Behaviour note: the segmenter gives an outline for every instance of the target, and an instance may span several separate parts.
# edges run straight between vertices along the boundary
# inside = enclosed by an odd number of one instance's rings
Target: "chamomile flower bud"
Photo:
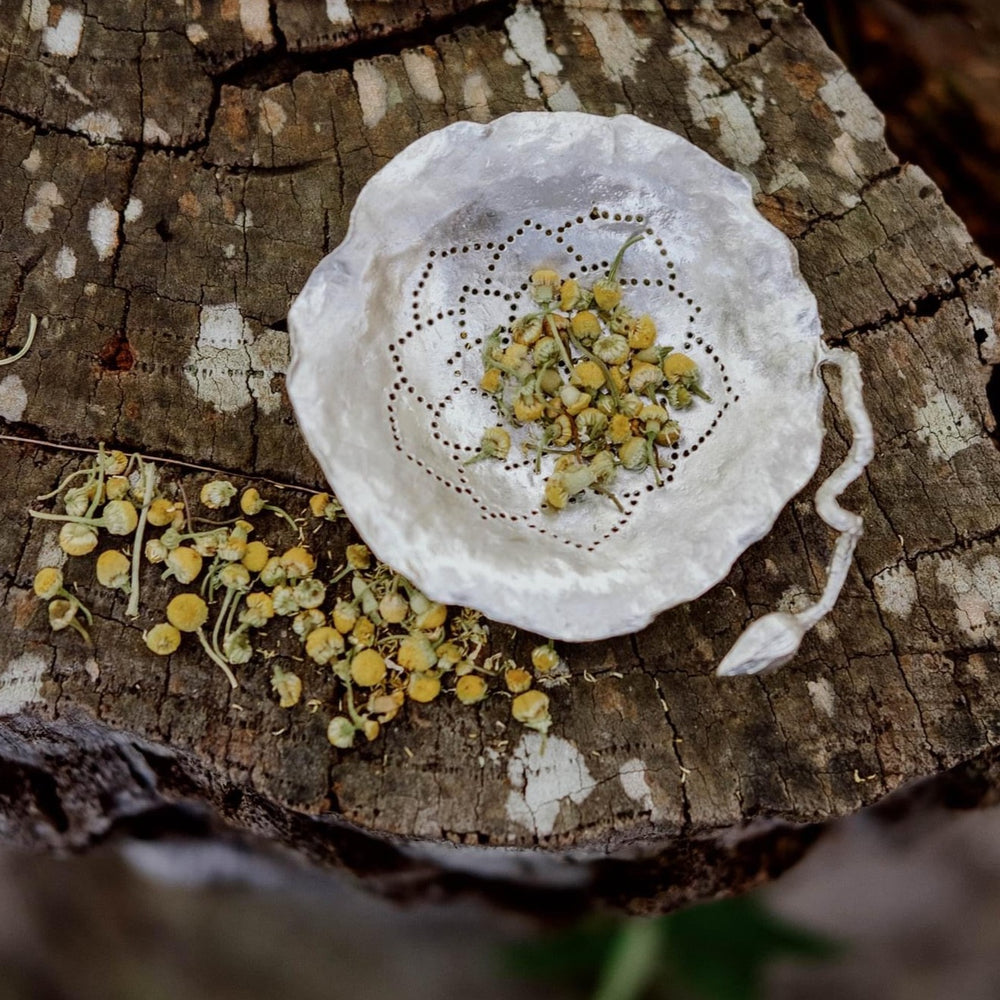
[[[240,622],[252,628],[262,628],[275,614],[273,601],[270,595],[259,592],[246,594],[244,610],[239,615]]]
[[[181,639],[181,633],[175,626],[167,622],[162,622],[155,625],[143,634],[143,639],[147,647],[157,655],[170,655],[179,647]]]
[[[367,570],[371,565],[371,553],[366,545],[359,543],[346,546],[345,558],[348,565],[352,569],[356,571]]]
[[[261,512],[264,508],[265,502],[256,488],[252,487],[248,487],[242,494],[240,500],[240,508],[243,513],[248,516],[253,516]]]
[[[540,338],[543,332],[543,325],[542,318],[536,314],[517,319],[511,329],[514,342],[523,345],[532,345]]]
[[[667,380],[670,384],[685,383],[697,375],[698,371],[696,362],[688,356],[682,353],[672,352],[662,361],[662,369]]]
[[[601,368],[596,362],[589,360],[579,361],[574,367],[571,377],[572,383],[585,389],[596,390],[605,384],[605,375]]]
[[[64,578],[61,569],[49,566],[39,569],[34,578],[33,587],[35,595],[44,600],[50,600],[54,598],[63,590]]]
[[[192,593],[183,593],[174,597],[167,605],[166,614],[169,623],[182,632],[196,632],[204,625],[208,617],[208,609],[206,603],[199,595]]]
[[[276,664],[273,670],[271,681],[271,687],[279,698],[279,708],[290,708],[294,706],[300,701],[302,692],[302,681],[295,673],[283,670]]]
[[[571,416],[577,415],[589,406],[592,399],[591,395],[582,391],[574,385],[564,385],[560,391],[559,397],[566,409],[566,412]]]
[[[130,590],[131,568],[131,560],[120,551],[111,549],[101,553],[96,562],[96,576],[99,584],[110,589],[123,590]]]
[[[309,577],[298,582],[294,587],[293,593],[296,601],[301,608],[308,609],[318,608],[324,601],[326,594],[326,587],[321,581],[315,578]]]
[[[619,305],[613,312],[609,318],[608,323],[609,328],[613,334],[621,336],[627,340],[636,324],[636,319],[632,313],[624,305]]]
[[[644,438],[631,437],[622,444],[618,453],[622,466],[630,471],[641,471],[646,468],[648,460],[647,447]]]
[[[530,279],[532,297],[537,304],[549,304],[554,298],[561,283],[558,274],[553,269],[541,268],[533,272]]]
[[[318,664],[324,665],[343,654],[345,647],[344,638],[337,630],[329,626],[320,626],[309,633],[305,642],[305,651],[307,656]]]
[[[65,511],[68,516],[81,517],[85,515],[89,507],[94,494],[95,485],[91,485],[67,490],[64,499]]]
[[[460,647],[451,641],[445,641],[436,647],[436,652],[438,659],[437,667],[442,670],[448,670],[452,668],[463,659],[463,653]]]
[[[635,350],[644,350],[652,347],[655,342],[657,334],[655,324],[651,316],[647,314],[640,315],[628,334],[628,341],[629,347]]]
[[[128,458],[121,450],[113,450],[104,452],[99,455],[95,464],[99,468],[103,466],[104,472],[106,477],[120,476],[125,470],[128,464]]]
[[[609,334],[598,339],[593,347],[594,354],[609,365],[618,365],[624,363],[629,358],[629,349],[627,340],[623,337],[616,334]]]
[[[185,546],[180,546],[168,551],[165,560],[168,568],[164,575],[176,578],[178,582],[185,585],[194,581],[201,572],[203,565],[203,558],[195,549]]]
[[[281,564],[279,557],[275,556],[271,556],[260,571],[260,580],[263,585],[267,587],[274,587],[284,583],[286,578],[285,571]]]
[[[654,439],[657,445],[672,446],[678,442],[681,436],[681,428],[678,422],[669,418],[661,426]]]
[[[620,401],[620,408],[622,413],[631,418],[636,418],[647,401],[632,392],[623,396]]]
[[[502,372],[496,368],[491,368],[486,371],[480,381],[480,388],[484,391],[491,394],[499,391],[502,387]]]
[[[439,678],[425,673],[412,673],[407,684],[407,695],[410,699],[419,703],[428,703],[434,700],[439,694],[441,690],[441,683]]]
[[[607,416],[594,407],[588,407],[576,417],[576,426],[582,442],[598,441],[602,439],[608,424]]]
[[[261,573],[269,561],[269,550],[266,544],[260,541],[247,542],[246,549],[241,560],[242,563],[250,573]]]
[[[346,634],[351,632],[355,625],[358,619],[358,611],[356,607],[343,599],[339,599],[336,603],[332,616],[332,620],[335,627],[342,633]]]
[[[672,407],[676,409],[683,409],[689,406],[694,401],[691,392],[683,385],[678,383],[670,386],[666,392],[666,396],[667,400]]]
[[[554,396],[560,389],[564,383],[561,375],[554,369],[550,368],[541,372],[538,379],[537,384],[540,391],[546,396]]]
[[[423,611],[416,615],[414,622],[416,628],[423,631],[432,631],[440,627],[445,623],[447,616],[447,608],[444,604],[433,602]]]
[[[130,488],[130,484],[128,478],[121,476],[112,476],[106,480],[104,485],[105,497],[109,500],[123,499],[127,496]]]
[[[540,673],[548,673],[560,665],[561,659],[555,649],[551,644],[543,644],[535,647],[531,653],[531,659],[534,669]]]
[[[549,713],[549,699],[547,695],[536,689],[532,689],[517,695],[512,702],[512,714],[516,720],[526,726],[542,733],[546,733],[551,725],[551,717]]]
[[[370,719],[365,719],[362,728],[364,734],[367,741],[372,742],[377,738],[380,732],[380,725],[376,720]]]
[[[207,507],[214,510],[222,509],[228,506],[237,493],[236,487],[230,482],[223,480],[214,480],[203,484],[200,493],[200,500]]]
[[[70,626],[75,620],[77,606],[74,602],[64,599],[58,599],[50,602],[47,609],[50,628],[54,631],[60,631]]]
[[[292,630],[300,639],[304,640],[315,630],[326,625],[326,615],[317,608],[310,608],[299,612],[292,619]]]
[[[70,556],[81,556],[89,554],[98,545],[98,537],[97,532],[92,526],[68,522],[62,525],[59,534],[59,547]]]
[[[385,679],[387,672],[385,660],[375,649],[363,649],[355,655],[351,661],[350,672],[352,680],[361,687],[375,687]]]
[[[101,521],[108,532],[113,535],[120,536],[131,534],[136,528],[138,521],[138,514],[135,507],[131,501],[118,499],[108,502],[102,510]]]
[[[403,638],[399,646],[396,657],[396,662],[405,670],[409,672],[422,672],[432,669],[437,661],[437,656],[432,644],[426,636],[415,634],[411,634]]]
[[[283,616],[290,616],[296,614],[300,609],[298,604],[294,597],[294,592],[292,587],[287,585],[279,585],[273,588],[271,595],[272,602],[275,614]]]
[[[554,420],[552,426],[552,445],[556,447],[562,447],[569,443],[572,438],[573,428],[573,424],[571,418],[566,414],[560,414]]]
[[[287,578],[294,580],[311,575],[316,567],[316,561],[312,554],[302,546],[295,546],[285,551],[280,557],[280,564],[284,570]]]
[[[663,355],[661,349],[654,346],[646,349],[634,352],[633,357],[633,361],[641,361],[658,365],[662,364]]]
[[[607,485],[614,479],[616,468],[615,460],[611,452],[607,450],[602,450],[592,457],[589,466],[594,478],[594,482],[600,485]]]
[[[502,461],[506,459],[510,448],[510,437],[508,432],[501,427],[491,427],[483,431],[479,450],[473,458],[466,463],[482,458],[494,458]]]
[[[602,331],[599,319],[595,313],[587,309],[576,313],[570,320],[570,328],[574,337],[582,343],[590,345],[601,335]]]
[[[486,698],[488,691],[486,681],[479,675],[470,673],[460,677],[455,688],[456,697],[463,705],[472,705],[482,701]]]
[[[215,556],[220,546],[226,543],[230,533],[224,527],[210,531],[200,533],[191,540],[194,547],[203,557],[211,557]]]
[[[590,292],[581,286],[577,280],[571,278],[564,281],[560,287],[559,294],[559,304],[561,309],[567,312],[588,307],[592,297]]]
[[[343,716],[335,716],[330,720],[327,730],[327,738],[332,745],[341,749],[348,749],[353,746],[356,730],[355,725],[347,718]]]
[[[537,341],[534,347],[533,357],[534,361],[537,366],[549,365],[555,363],[560,357],[560,351],[557,341],[552,336],[547,336]]]
[[[183,513],[184,505],[182,501],[174,501],[161,497],[157,497],[152,500],[149,506],[147,514],[148,523],[155,527],[164,527],[173,523],[176,516]]]
[[[637,362],[633,365],[628,381],[629,388],[636,394],[645,393],[657,387],[662,383],[664,376],[659,366],[644,362]]]
[[[523,669],[514,667],[505,671],[504,678],[505,684],[508,690],[514,694],[520,694],[526,691],[530,688],[532,682],[532,678],[529,672]]]
[[[379,601],[378,610],[384,621],[390,624],[397,624],[402,622],[409,612],[410,606],[404,595],[396,591],[390,591]]]
[[[325,516],[326,509],[329,504],[331,499],[329,494],[325,492],[321,492],[312,495],[309,500],[309,506],[311,514],[316,518],[320,518]]]
[[[666,409],[662,406],[658,404],[645,404],[639,414],[637,418],[643,422],[647,432],[658,432],[662,426],[669,420],[669,415]]]
[[[247,662],[252,658],[253,650],[250,640],[245,632],[234,632],[225,636],[222,645],[222,651],[225,658],[230,664],[242,664]]]
[[[179,531],[175,528],[171,527],[164,531],[159,540],[168,551],[176,548],[182,543],[182,537]]]
[[[350,633],[351,640],[354,645],[362,648],[371,646],[374,642],[375,638],[375,627],[373,623],[369,618],[363,616],[358,618]]]
[[[561,476],[557,474],[553,474],[546,482],[544,492],[544,497],[547,504],[555,510],[562,510],[567,504],[571,495]]]
[[[595,304],[601,311],[609,312],[619,305],[622,296],[621,289],[617,280],[609,277],[605,277],[598,280],[594,285],[592,291]]]
[[[525,395],[518,395],[514,403],[514,414],[516,419],[524,423],[532,422],[541,418],[544,412],[545,404],[542,398],[534,394]]]
[[[631,435],[631,423],[628,417],[622,413],[615,413],[610,418],[606,435],[608,441],[613,444],[620,444],[627,440]]]

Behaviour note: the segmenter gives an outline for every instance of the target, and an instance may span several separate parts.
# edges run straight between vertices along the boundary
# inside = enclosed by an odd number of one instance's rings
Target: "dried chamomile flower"
[[[595,303],[601,311],[609,312],[620,303],[622,294],[617,276],[625,251],[635,243],[643,239],[643,234],[636,234],[626,241],[618,251],[607,274],[595,283],[592,290]]]
[[[544,734],[551,726],[551,717],[549,713],[549,698],[545,693],[535,689],[531,689],[516,696],[513,700],[511,708],[513,717],[519,722],[526,726]]]
[[[532,679],[531,674],[522,668],[512,667],[506,670],[504,674],[504,680],[507,690],[514,694],[519,694],[525,692],[531,687]]]
[[[410,699],[419,703],[427,703],[433,701],[439,694],[441,690],[441,683],[438,677],[425,673],[412,673],[407,684],[407,695]]]
[[[380,725],[378,721],[371,719],[365,719],[362,727],[362,731],[369,742],[374,741],[378,736],[380,732]]]
[[[268,564],[270,557],[268,546],[262,541],[256,540],[247,543],[241,562],[250,573],[261,573]]]
[[[296,674],[290,671],[284,671],[276,662],[272,669],[271,686],[279,698],[279,708],[292,708],[300,701],[302,692],[302,681]]]
[[[238,631],[226,635],[222,641],[221,654],[229,664],[242,664],[247,662],[252,658],[253,648],[247,635],[243,632]]]
[[[96,561],[96,576],[99,584],[105,587],[126,592],[130,591],[131,567],[131,560],[121,551],[112,549],[102,552]]]
[[[371,565],[371,553],[367,546],[359,543],[347,546],[345,554],[346,562],[349,567],[356,571],[360,571],[367,570]]]
[[[72,522],[66,522],[60,530],[59,535],[59,547],[70,556],[81,556],[89,554],[97,547],[98,541],[97,531],[92,527]]]
[[[343,654],[345,647],[344,637],[335,629],[329,626],[322,626],[312,631],[306,639],[305,646],[306,655],[318,664],[324,665]]]
[[[282,584],[273,589],[271,595],[273,608],[276,614],[282,616],[290,616],[296,614],[300,608],[294,596],[294,589],[290,586]]]
[[[118,476],[125,472],[128,466],[128,458],[121,450],[104,451],[103,446],[97,457],[96,462],[97,467],[102,470],[105,476],[109,477]]]
[[[105,496],[108,500],[124,499],[128,495],[130,488],[130,483],[127,477],[121,476],[112,476],[106,479],[104,486]]]
[[[544,305],[552,302],[561,283],[559,276],[553,269],[541,268],[533,272],[530,279],[532,297],[536,303]]]
[[[271,556],[260,571],[260,580],[263,585],[267,587],[274,587],[285,583],[286,576],[284,568],[281,564],[280,558],[276,556]]]
[[[332,745],[341,749],[348,749],[353,746],[356,730],[354,723],[349,719],[343,716],[335,716],[330,720],[327,730],[327,738]]]
[[[441,603],[433,602],[426,608],[416,615],[414,621],[414,627],[419,630],[424,631],[432,631],[442,626],[445,622],[447,618],[447,606]]]
[[[361,687],[375,687],[383,682],[387,673],[387,667],[383,656],[373,649],[363,649],[356,653],[351,661],[350,672],[352,680]]]
[[[165,560],[168,567],[161,576],[165,579],[172,576],[184,585],[193,582],[201,572],[203,565],[203,558],[195,549],[185,546],[180,546],[168,551]]]
[[[486,681],[477,674],[469,673],[459,678],[455,688],[456,697],[462,704],[471,705],[482,701],[486,698],[488,691]]]
[[[272,598],[268,594],[257,592],[247,593],[245,600],[245,608],[240,614],[240,622],[252,628],[262,628],[275,614]]]
[[[184,508],[183,502],[169,500],[163,497],[154,497],[151,502],[148,509],[148,522],[155,527],[165,527],[169,525],[180,526],[176,523],[183,518]]]
[[[219,559],[230,562],[242,561],[248,547],[247,534],[245,530],[236,525],[228,534],[225,540],[217,547],[216,554]]]
[[[34,594],[44,600],[50,600],[63,593],[64,581],[62,571],[57,567],[41,567],[34,576],[33,586]]]
[[[299,638],[305,640],[312,632],[326,624],[326,615],[317,608],[311,608],[299,612],[292,618],[292,630]]]
[[[208,618],[208,608],[206,602],[199,595],[192,593],[182,593],[175,596],[167,605],[166,614],[169,623],[182,632],[196,632],[204,625]]]
[[[561,659],[551,642],[534,647],[531,653],[531,660],[533,668],[540,673],[547,673],[558,667],[561,663]]]
[[[360,648],[371,646],[375,640],[375,625],[366,615],[358,618],[353,627],[350,634],[350,641],[356,646]]]
[[[241,496],[240,505],[242,512],[248,516],[253,516],[265,510],[273,513],[285,520],[294,530],[298,531],[299,527],[294,520],[283,508],[266,502],[255,487],[248,487]]]
[[[403,669],[409,672],[424,672],[432,669],[437,664],[437,655],[433,645],[426,636],[418,634],[410,634],[401,641],[396,656],[396,660]]]
[[[228,506],[237,493],[236,487],[227,480],[214,480],[203,484],[200,493],[200,499],[203,505],[214,510],[222,509]]]
[[[295,580],[312,575],[316,567],[316,561],[312,554],[302,546],[296,546],[285,551],[279,558],[279,562],[288,579]]]
[[[344,634],[350,633],[357,621],[359,616],[358,609],[352,604],[340,598],[336,603],[332,615],[332,621],[337,630]]]
[[[384,621],[390,624],[398,624],[404,621],[410,611],[409,602],[403,594],[393,590],[386,593],[379,602],[378,609],[380,615]]]
[[[181,632],[173,625],[167,622],[162,622],[155,625],[150,629],[143,633],[143,639],[146,645],[153,653],[164,656],[172,654],[179,647],[181,640]]]
[[[165,562],[170,550],[165,546],[161,539],[154,538],[149,540],[145,543],[144,550],[145,558],[152,564],[159,564]]]
[[[493,458],[502,461],[507,458],[510,447],[510,434],[503,428],[498,426],[483,430],[479,449],[473,456],[466,460],[464,464],[471,464],[480,460]]]

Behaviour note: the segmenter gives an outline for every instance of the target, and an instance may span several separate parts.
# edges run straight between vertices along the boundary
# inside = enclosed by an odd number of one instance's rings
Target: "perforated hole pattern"
[[[588,213],[570,218],[527,218],[501,240],[432,247],[406,293],[409,326],[387,346],[396,373],[385,407],[395,448],[427,474],[477,507],[483,522],[499,519],[515,522],[563,544],[592,552],[624,528],[646,497],[659,490],[669,491],[683,474],[684,460],[700,449],[739,399],[719,352],[698,332],[701,307],[686,291],[664,240],[639,215],[621,214],[596,206]],[[624,515],[608,500],[589,493],[570,502],[578,508],[586,504],[588,517],[572,518],[567,510],[556,515],[542,507],[541,496],[554,459],[548,455],[539,476],[520,448],[530,431],[511,427],[512,445],[507,461],[464,464],[478,449],[481,433],[487,426],[507,425],[491,397],[477,386],[483,371],[481,344],[493,329],[537,308],[528,295],[527,276],[534,267],[553,266],[563,277],[578,278],[584,285],[606,274],[610,260],[593,256],[593,245],[607,245],[607,227],[612,224],[625,233],[643,230],[645,239],[628,250],[619,274],[625,304],[637,312],[649,312],[657,323],[659,344],[668,344],[696,358],[711,404],[697,399],[691,407],[674,413],[683,433],[676,449],[660,451],[665,462],[662,487],[655,487],[650,473],[632,473],[620,468],[613,488],[625,509]],[[417,450],[408,443],[402,407],[415,407],[423,414],[426,436]],[[433,465],[413,452],[428,455],[428,438],[434,441]],[[441,391],[442,352],[446,391]]]

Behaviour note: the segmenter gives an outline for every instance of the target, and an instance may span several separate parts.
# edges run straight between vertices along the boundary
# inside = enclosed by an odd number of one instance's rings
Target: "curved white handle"
[[[841,464],[818,488],[815,498],[816,511],[826,523],[840,533],[829,564],[827,582],[818,601],[797,613],[775,612],[766,615],[746,628],[720,663],[716,673],[723,676],[751,674],[782,665],[795,655],[804,635],[833,608],[845,581],[856,545],[863,532],[863,521],[860,516],[841,507],[836,499],[862,472],[871,460],[874,450],[873,430],[863,399],[860,366],[856,355],[849,350],[838,348],[823,351],[819,364],[830,363],[840,368],[844,408],[850,423],[853,437],[849,453]]]

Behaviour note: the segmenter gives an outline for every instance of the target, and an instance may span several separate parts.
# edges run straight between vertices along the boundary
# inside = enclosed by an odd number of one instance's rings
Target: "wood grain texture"
[[[297,431],[284,389],[287,307],[317,261],[343,238],[353,201],[369,176],[416,137],[460,119],[486,121],[512,110],[577,109],[608,115],[627,111],[683,135],[752,181],[759,209],[794,241],[830,341],[859,352],[878,443],[875,461],[844,502],[864,514],[867,530],[841,601],[789,666],[771,677],[718,681],[711,671],[748,620],[776,607],[794,608],[817,591],[833,539],[811,507],[812,488],[844,457],[847,433],[832,381],[825,455],[816,479],[710,594],[665,614],[639,635],[568,649],[574,683],[552,693],[555,726],[544,755],[493,700],[474,710],[443,702],[412,711],[372,745],[344,754],[325,743],[323,712],[280,711],[269,695],[266,669],[248,670],[236,696],[204,660],[188,652],[153,662],[140,641],[159,597],[151,567],[142,618],[126,624],[121,603],[93,594],[98,621],[92,655],[66,634],[50,636],[30,583],[53,530],[28,524],[23,508],[74,463],[71,452],[1,441],[0,622],[0,822],[10,840],[84,847],[130,815],[181,799],[203,804],[232,825],[317,859],[371,873],[458,870],[544,884],[582,876],[596,896],[658,908],[754,881],[793,862],[825,823],[877,801],[913,779],[991,763],[1000,739],[997,620],[1000,591],[1000,461],[985,387],[998,360],[996,274],[925,175],[887,150],[881,117],[802,15],[778,3],[379,4],[346,2],[331,21],[322,5],[281,0],[145,5],[106,1],[81,8],[78,40],[71,7],[36,1],[0,11],[0,337],[15,348],[32,312],[43,318],[33,351],[0,374],[3,432],[59,445],[113,444],[286,484],[292,509],[323,482]],[[523,657],[534,639],[497,625],[493,646]],[[348,528],[332,527],[326,543],[335,555],[351,539]],[[181,469],[170,473],[195,491],[205,475]]]

